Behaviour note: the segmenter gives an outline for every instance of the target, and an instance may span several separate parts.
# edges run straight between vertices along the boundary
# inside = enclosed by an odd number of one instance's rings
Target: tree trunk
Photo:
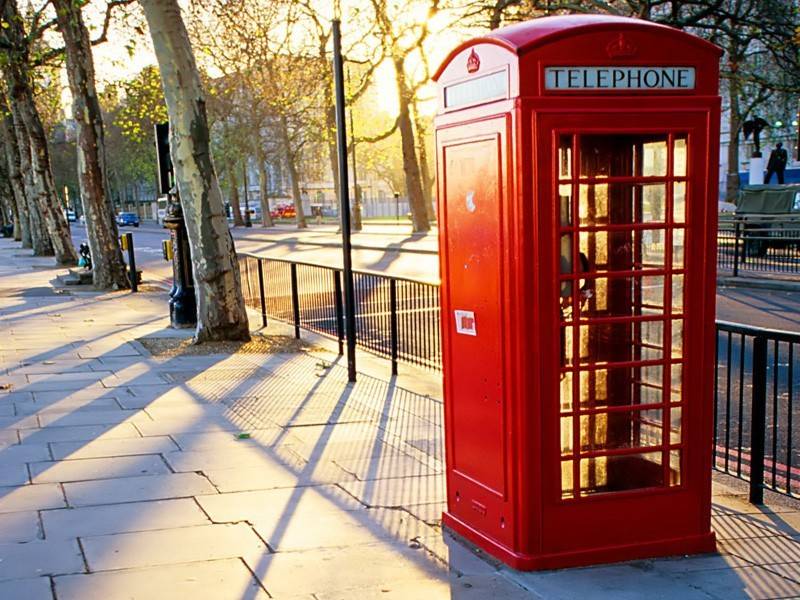
[[[31,82],[28,40],[23,29],[23,19],[14,0],[7,0],[2,5],[4,26],[2,34],[7,47],[5,51],[4,71],[7,81],[9,101],[18,110],[27,133],[31,154],[31,166],[39,194],[37,202],[41,217],[46,226],[54,250],[57,263],[61,265],[77,265],[77,254],[71,240],[71,234],[65,213],[56,195],[45,131],[35,105]]]
[[[280,122],[282,140],[288,169],[291,182],[293,202],[296,214],[296,222],[298,230],[307,228],[307,224],[302,203],[302,197],[299,182],[299,177],[296,162],[296,155],[292,150],[287,121],[285,117],[281,117]]]
[[[140,0],[146,16],[159,66],[170,123],[170,149],[187,229],[197,298],[198,320],[195,341],[199,343],[211,340],[248,340],[250,336],[247,314],[241,289],[239,269],[233,240],[225,217],[223,199],[212,161],[204,91],[201,85],[192,49],[177,0]]]
[[[435,220],[436,216],[433,204],[433,199],[432,192],[434,184],[434,179],[430,169],[427,152],[427,127],[423,120],[420,116],[415,102],[413,108],[414,122],[418,143],[419,158],[421,181],[422,192],[426,210],[429,221]]]
[[[95,88],[93,59],[89,35],[83,21],[80,5],[72,0],[53,0],[59,28],[65,43],[66,65],[73,102],[73,117],[77,124],[78,179],[92,260],[93,281],[94,287],[101,290],[127,288],[130,284],[119,241],[119,234],[110,200],[107,172],[102,114]]]
[[[328,156],[333,180],[335,199],[339,212],[340,228],[341,226],[342,204],[340,194],[340,180],[338,166],[338,152],[335,135],[336,126],[335,117],[335,107],[331,104],[325,112],[326,120],[326,127],[328,134],[326,143],[328,150]],[[326,102],[329,98],[332,104],[332,96],[329,91],[326,95]]]
[[[740,151],[739,138],[742,125],[741,120],[738,87],[738,82],[733,78],[729,80],[728,90],[729,98],[729,109],[728,113],[729,121],[729,140],[727,152],[728,167],[726,181],[726,201],[732,203],[736,202],[740,185],[739,166],[739,149]]]
[[[41,215],[39,204],[39,189],[35,179],[31,165],[30,146],[28,135],[21,118],[15,105],[11,102],[10,104],[20,161],[20,171],[23,177],[25,201],[29,220],[29,228],[31,236],[31,246],[35,256],[53,256],[54,253],[51,240]]]
[[[229,185],[230,189],[230,203],[234,227],[244,227],[244,222],[241,210],[241,205],[238,187],[238,180],[236,176],[236,170],[233,164],[229,163],[227,168],[228,172]]]
[[[269,203],[268,192],[268,179],[266,165],[266,158],[260,150],[256,155],[258,163],[259,185],[260,204],[262,216],[262,227],[273,227],[273,222]]]
[[[416,146],[413,128],[410,114],[411,94],[406,85],[402,59],[394,59],[399,106],[398,128],[400,129],[403,159],[403,168],[406,180],[406,186],[411,212],[414,232],[426,232],[430,230],[430,225],[423,195],[420,171],[416,153]]]
[[[6,104],[4,96],[0,95],[1,107],[6,114],[2,121],[2,136],[9,180],[14,198],[16,211],[15,216],[14,239],[21,242],[23,248],[32,248],[31,235],[24,184],[24,180],[20,171],[20,156],[12,117]]]

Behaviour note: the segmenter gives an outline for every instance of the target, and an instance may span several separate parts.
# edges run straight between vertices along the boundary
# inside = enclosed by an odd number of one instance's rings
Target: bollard
[[[138,290],[138,274],[136,269],[134,249],[133,238],[132,233],[124,233],[119,239],[121,249],[127,251],[128,255],[128,277],[132,293],[136,293]]]
[[[197,321],[196,306],[196,299],[192,273],[190,253],[186,228],[183,215],[176,188],[172,188],[169,193],[167,213],[164,219],[164,224],[170,231],[171,238],[168,242],[171,247],[171,251],[166,251],[164,255],[172,257],[173,269],[173,285],[169,302],[171,327],[176,328],[187,328],[194,327]]]

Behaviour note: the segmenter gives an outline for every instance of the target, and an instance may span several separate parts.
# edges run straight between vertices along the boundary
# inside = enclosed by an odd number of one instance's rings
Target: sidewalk
[[[0,442],[0,598],[29,600],[276,599],[335,600],[368,599],[593,599],[676,598],[685,599],[786,598],[800,596],[800,511],[788,501],[758,509],[725,484],[715,486],[714,521],[720,554],[540,573],[519,573],[495,563],[442,531],[439,520],[444,504],[442,413],[437,376],[415,371],[390,382],[385,361],[363,359],[358,384],[350,385],[337,356],[315,341],[305,351],[200,355],[176,352],[154,357],[138,339],[178,335],[167,329],[165,293],[58,293],[47,283],[60,272],[7,240],[0,240],[0,389]]]

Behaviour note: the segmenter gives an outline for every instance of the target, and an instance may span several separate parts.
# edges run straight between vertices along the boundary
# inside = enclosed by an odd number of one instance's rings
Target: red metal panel
[[[468,127],[451,129],[439,134],[440,192],[440,216],[446,231],[441,238],[443,284],[442,323],[445,356],[451,357],[453,367],[446,375],[446,420],[448,424],[449,508],[451,512],[480,520],[486,529],[498,538],[509,538],[508,515],[504,507],[508,497],[507,417],[507,387],[505,381],[506,336],[503,291],[505,276],[504,204],[505,150],[507,119],[503,118],[471,123]]]

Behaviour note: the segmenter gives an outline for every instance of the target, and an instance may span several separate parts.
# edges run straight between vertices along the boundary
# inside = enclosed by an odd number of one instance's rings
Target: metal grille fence
[[[716,387],[714,402],[714,468],[750,482],[751,501],[761,503],[764,488],[792,496],[800,496],[800,403],[796,397],[800,384],[800,335],[719,322],[717,326]],[[437,370],[441,369],[439,285],[366,272],[354,272],[357,343],[363,348],[391,360],[394,375],[399,361]],[[261,314],[263,325],[270,318],[293,324],[297,338],[303,328],[337,339],[341,353],[345,334],[341,269],[242,254],[239,258],[243,290],[247,304]]]
[[[794,496],[800,495],[800,449],[797,442],[800,432],[800,404],[796,397],[800,372],[798,348],[800,335],[727,323],[717,322],[717,333],[714,450],[714,468],[750,482],[750,497],[752,502],[761,504],[764,488]]]
[[[752,215],[721,216],[718,229],[718,269],[732,271],[733,276],[738,276],[744,272],[774,273],[778,274],[791,273],[800,273],[800,217],[796,215],[770,215],[750,214]]]
[[[356,338],[362,348],[391,360],[393,374],[397,374],[397,365],[400,361],[433,369],[441,369],[441,348],[439,322],[439,285],[362,271],[354,271]],[[240,253],[239,259],[243,291],[247,305],[260,312],[264,325],[269,317],[294,324],[296,338],[305,329],[338,339],[340,352],[345,338],[344,323],[344,306],[341,269]]]

